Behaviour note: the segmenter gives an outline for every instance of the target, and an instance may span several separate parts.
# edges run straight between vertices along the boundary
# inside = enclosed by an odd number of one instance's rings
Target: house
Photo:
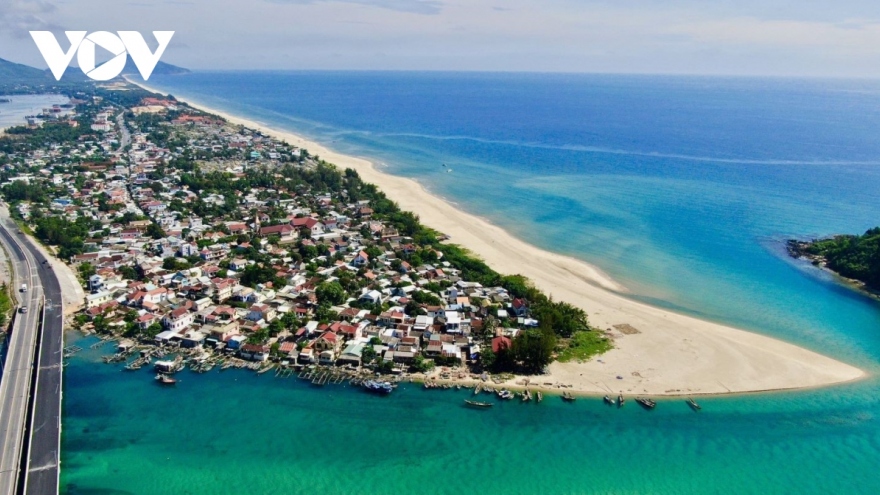
[[[355,257],[352,262],[353,265],[357,267],[362,267],[369,263],[370,258],[368,254],[361,250]]]
[[[343,350],[338,359],[338,364],[351,364],[355,366],[360,366],[361,362],[362,354],[366,344],[362,342],[354,342],[350,344]]]
[[[383,360],[391,361],[395,363],[399,363],[408,364],[412,362],[417,354],[417,353],[411,350],[402,350],[387,350],[383,355]]]
[[[103,291],[97,293],[86,296],[86,303],[87,308],[91,308],[99,306],[111,300],[111,293],[107,291]]]
[[[240,335],[235,335],[231,337],[226,341],[227,348],[232,350],[239,349],[245,344],[247,337]]]
[[[194,302],[194,306],[195,311],[201,311],[206,309],[212,305],[213,301],[209,298],[205,297],[199,299]]]
[[[446,321],[444,329],[447,333],[462,333],[462,323],[460,315],[457,311],[445,311],[445,317]]]
[[[310,363],[314,363],[316,359],[315,354],[315,349],[311,347],[304,347],[300,352],[297,359],[299,363],[303,364]]]
[[[415,321],[413,325],[413,331],[424,332],[428,330],[433,327],[434,323],[434,318],[430,316],[424,315],[417,315]]]
[[[331,350],[323,351],[319,354],[318,362],[319,364],[328,366],[334,364],[336,360],[336,352]]]
[[[431,318],[436,318],[445,316],[445,309],[440,306],[428,306],[426,309],[427,316]]]
[[[287,342],[282,342],[279,346],[279,352],[284,355],[290,356],[291,357],[295,357],[297,349],[296,344],[290,341],[285,341]]]
[[[259,233],[260,237],[267,237],[273,235],[279,236],[282,241],[290,241],[295,240],[297,236],[297,232],[295,227],[288,223],[289,224],[284,224],[265,227],[261,227]]]
[[[232,297],[235,285],[235,280],[219,279],[215,279],[211,281],[214,285],[214,300],[219,303],[224,301]]]
[[[517,298],[512,301],[511,308],[512,312],[518,317],[523,317],[527,316],[528,312],[528,307],[523,299]]]
[[[359,302],[363,302],[373,304],[382,304],[382,295],[379,291],[375,290],[370,290],[359,297]]]
[[[237,272],[243,271],[247,267],[248,263],[247,259],[237,258],[229,262],[229,268]]]
[[[242,358],[254,361],[265,361],[269,358],[270,346],[265,344],[245,344],[241,346],[240,355],[241,353]]]
[[[90,277],[88,283],[89,289],[92,293],[96,293],[101,291],[106,288],[105,280],[101,275],[95,274]]]
[[[318,354],[318,362],[321,364],[334,364],[342,344],[342,340],[336,333],[328,331],[321,335],[313,344],[315,350]]]
[[[237,321],[231,321],[224,324],[205,325],[202,330],[219,342],[226,342],[231,338],[239,334],[239,325]]]
[[[266,304],[255,304],[250,307],[246,319],[256,322],[263,320],[269,322],[276,318],[276,309]]]
[[[512,349],[512,342],[510,338],[505,336],[499,336],[492,339],[492,351],[496,354],[503,349]]]
[[[197,348],[201,347],[204,343],[206,338],[204,333],[196,331],[191,332],[187,332],[181,340],[181,347],[186,348]]]
[[[151,313],[146,313],[138,318],[137,321],[138,326],[141,330],[145,330],[154,323],[158,323],[161,319],[155,315]]]
[[[403,323],[405,319],[405,314],[400,311],[388,311],[380,314],[379,323],[385,326],[395,326]]]
[[[189,312],[187,308],[181,307],[170,312],[163,318],[162,322],[166,329],[177,332],[190,326],[194,321],[194,313]]]

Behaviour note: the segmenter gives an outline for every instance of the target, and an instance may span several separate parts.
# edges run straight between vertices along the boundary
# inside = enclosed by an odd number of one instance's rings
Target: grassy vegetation
[[[601,354],[610,350],[613,346],[611,340],[607,337],[600,333],[595,331],[579,331],[573,334],[571,338],[560,342],[562,349],[559,351],[557,359],[561,362],[569,362],[573,360],[582,361],[587,360],[593,356]]]
[[[5,326],[8,321],[9,315],[13,307],[13,303],[9,287],[5,282],[0,287],[0,327]]]

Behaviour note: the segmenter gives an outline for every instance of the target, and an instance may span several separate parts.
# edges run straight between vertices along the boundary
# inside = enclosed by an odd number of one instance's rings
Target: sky
[[[229,69],[433,70],[567,72],[848,77],[880,77],[880,2],[874,0],[338,0],[0,0],[0,58],[46,68],[28,30],[141,31],[149,42],[153,30],[170,30],[176,33],[161,60],[192,69],[222,70]]]

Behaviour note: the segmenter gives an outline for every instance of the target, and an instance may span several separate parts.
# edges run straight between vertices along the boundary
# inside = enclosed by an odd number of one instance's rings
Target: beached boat
[[[493,404],[491,403],[482,402],[470,400],[465,400],[465,403],[470,406],[478,408],[489,408],[493,406]]]
[[[611,405],[615,405],[615,400],[609,396],[607,395],[605,395],[603,400],[604,400],[605,403]]]
[[[364,382],[363,386],[369,391],[382,394],[389,394],[393,391],[393,387],[390,382],[383,382],[372,380],[368,380]]]
[[[621,393],[619,396],[618,394],[617,403],[618,407],[622,407],[625,403],[625,398],[624,398]]]
[[[167,375],[161,373],[156,375],[155,380],[159,382],[160,384],[165,385],[171,385],[176,384],[177,380],[174,378]]]
[[[687,402],[690,407],[695,411],[697,411],[701,410],[701,406],[697,403],[691,398],[687,398],[686,402]]]
[[[640,397],[638,397],[634,400],[647,409],[652,409],[656,407],[656,402],[648,398]]]
[[[570,392],[563,392],[562,397],[563,401],[573,402],[576,400],[576,396],[575,398]]]
[[[497,391],[497,395],[500,399],[509,400],[514,398],[514,394],[509,391],[509,390],[504,389],[498,392]]]
[[[537,402],[540,403],[543,399],[543,394],[539,391],[537,391],[536,394]]]

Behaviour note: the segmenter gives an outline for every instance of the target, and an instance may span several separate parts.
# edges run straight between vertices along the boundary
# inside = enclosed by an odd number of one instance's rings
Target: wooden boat
[[[478,395],[482,390],[482,385],[480,385],[478,384],[474,390],[474,395]]]
[[[605,403],[611,405],[615,405],[615,400],[610,397],[611,396],[605,395],[603,400],[604,400]]]
[[[622,407],[623,406],[625,402],[625,398],[624,398],[621,393],[619,396],[618,394],[617,403],[618,407]]]
[[[562,397],[563,401],[573,402],[576,400],[576,396],[575,398],[570,392],[563,392]]]
[[[470,400],[465,400],[464,402],[469,406],[470,406],[478,408],[489,408],[493,406],[493,404],[491,403],[482,402]]]
[[[157,380],[160,384],[165,385],[172,385],[176,384],[176,379],[170,376],[161,373],[156,375],[155,380]]]
[[[543,399],[543,394],[539,391],[537,391],[536,394],[537,403],[540,403]]]
[[[695,411],[697,411],[701,410],[701,406],[697,403],[691,398],[687,398],[686,402],[687,402],[690,407]]]
[[[638,397],[634,400],[647,409],[654,409],[656,406],[656,402],[648,398],[640,397]]]

